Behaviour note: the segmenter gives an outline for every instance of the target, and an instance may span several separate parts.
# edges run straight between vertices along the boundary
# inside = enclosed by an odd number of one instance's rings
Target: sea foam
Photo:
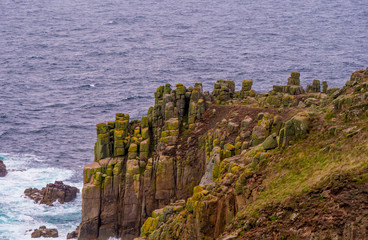
[[[65,239],[68,232],[74,231],[81,219],[81,194],[78,194],[76,199],[71,202],[63,204],[55,203],[53,207],[45,205],[35,204],[31,199],[24,197],[24,189],[32,187],[41,188],[46,186],[46,184],[58,180],[81,189],[83,183],[73,183],[67,181],[73,176],[73,171],[52,167],[41,167],[45,164],[40,164],[43,160],[31,155],[22,155],[0,154],[1,158],[7,167],[9,172],[6,176],[0,179],[0,239],[31,239],[31,235],[32,231],[40,226],[44,225],[48,228],[57,228],[59,232],[59,239]]]

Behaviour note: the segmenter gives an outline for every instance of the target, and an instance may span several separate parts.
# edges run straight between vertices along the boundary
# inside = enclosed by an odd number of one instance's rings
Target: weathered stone
[[[246,116],[241,123],[241,128],[246,129],[244,128],[248,128],[248,127],[251,123],[253,120],[250,116]]]
[[[252,136],[252,146],[255,146],[263,142],[267,136],[267,130],[263,127],[259,126],[255,126],[253,129]]]
[[[309,126],[309,115],[306,113],[299,113],[299,114],[295,116],[285,123],[285,127],[284,128],[280,130],[279,141],[279,145],[284,146],[286,146],[291,138],[294,137],[298,138],[299,137],[303,136],[307,133]]]
[[[6,176],[7,172],[6,167],[2,160],[0,160],[0,177],[2,177]]]
[[[59,201],[60,203],[69,202],[73,200],[76,196],[77,193],[79,193],[79,189],[68,185],[64,185],[62,181],[55,181],[54,185],[51,183],[47,184],[46,188],[41,188],[43,189],[39,190],[35,188],[29,188],[24,191],[24,194],[28,197],[32,199],[37,203],[44,204],[51,206],[53,206],[54,201]]]
[[[327,81],[323,81],[322,84],[322,93],[327,93],[328,85]]]
[[[276,95],[270,95],[272,96],[268,96],[265,100],[264,103],[267,105],[269,105],[273,107],[280,107],[282,104],[282,98],[280,96]]]
[[[321,92],[320,81],[318,80],[313,80],[313,84],[311,85],[307,85],[306,92],[312,93],[316,93]]]
[[[299,87],[300,83],[300,73],[296,72],[291,72],[291,77],[288,78],[288,84],[286,85],[298,85]]]
[[[274,121],[274,116],[270,114],[266,113],[266,114],[261,113],[258,115],[263,114],[262,117],[259,122],[258,125],[253,128],[252,136],[251,143],[252,141],[252,146],[255,146],[260,144],[270,135]]]
[[[149,139],[147,139],[143,141],[140,143],[140,151],[143,152],[149,152],[150,143]]]
[[[38,228],[40,229],[34,229],[34,230],[31,235],[31,238],[38,238],[42,237],[47,238],[55,238],[59,237],[57,229],[48,229],[44,226],[42,226]]]
[[[166,121],[167,126],[166,129],[169,130],[178,130],[179,128],[179,120],[176,118],[170,118],[170,119]]]
[[[233,98],[235,91],[235,85],[233,81],[218,80],[215,84],[214,90],[213,90],[212,94],[217,101],[217,102],[221,103],[219,102],[227,101]]]
[[[288,93],[292,95],[299,95],[304,93],[304,90],[302,86],[295,86],[293,85],[289,87],[289,89]]]
[[[262,144],[262,147],[266,150],[270,150],[276,148],[278,145],[277,138],[276,134],[271,134],[273,135],[268,136]]]
[[[304,90],[302,86],[296,85],[285,85],[287,86],[279,85],[275,85],[274,84],[273,89],[275,92],[287,93],[292,95],[296,95],[303,94],[304,92]]]
[[[250,91],[252,87],[253,82],[252,79],[246,79],[248,80],[243,80],[242,85],[242,91]]]
[[[228,124],[228,128],[230,132],[230,133],[234,133],[238,131],[239,127],[239,124],[234,122],[229,122]]]

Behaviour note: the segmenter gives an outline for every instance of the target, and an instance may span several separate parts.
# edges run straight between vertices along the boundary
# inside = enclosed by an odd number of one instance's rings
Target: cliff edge
[[[285,86],[276,85],[267,93],[258,93],[252,90],[252,80],[244,80],[240,91],[235,91],[235,82],[220,80],[216,82],[212,93],[204,92],[200,82],[188,88],[179,83],[174,90],[169,84],[159,87],[155,93],[155,104],[141,120],[130,121],[128,114],[117,113],[114,121],[97,124],[97,141],[95,147],[95,162],[84,167],[84,186],[82,192],[82,222],[79,229],[78,239],[107,239],[114,236],[123,239],[209,239],[316,239],[321,236],[339,239],[363,239],[367,236],[368,218],[364,211],[368,207],[366,186],[368,182],[367,172],[368,146],[367,114],[368,104],[368,69],[355,71],[342,89],[328,87],[327,82],[314,81],[304,89],[300,84],[300,73],[292,73]]]

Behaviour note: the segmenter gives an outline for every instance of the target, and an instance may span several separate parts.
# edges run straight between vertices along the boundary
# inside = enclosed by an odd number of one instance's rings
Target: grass
[[[270,204],[276,204],[286,199],[291,196],[295,196],[307,191],[314,187],[333,174],[348,172],[354,169],[362,169],[368,167],[368,135],[367,131],[361,131],[359,135],[349,138],[343,133],[333,137],[328,134],[318,130],[312,130],[307,139],[301,139],[285,149],[279,150],[273,152],[273,158],[263,170],[263,176],[266,176],[262,184],[264,188],[255,201],[249,204],[245,208],[246,215],[254,215],[256,210]],[[368,182],[368,176],[355,179],[358,182]],[[364,119],[360,126],[366,124]],[[319,124],[325,124],[322,120]]]

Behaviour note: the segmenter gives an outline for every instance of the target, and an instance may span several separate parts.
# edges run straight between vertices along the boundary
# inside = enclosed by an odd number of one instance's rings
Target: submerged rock
[[[6,176],[7,172],[6,167],[2,160],[0,160],[0,177],[2,177]]]
[[[43,188],[40,190],[36,188],[29,188],[24,191],[24,194],[28,197],[32,199],[37,203],[44,204],[51,206],[53,206],[54,201],[58,201],[63,204],[65,202],[69,202],[73,200],[76,196],[77,193],[79,193],[79,189],[78,188],[63,184],[63,182],[61,181],[55,181],[54,185],[51,183],[47,184],[46,188]]]
[[[32,238],[38,238],[42,237],[47,238],[57,238],[58,236],[58,230],[56,229],[48,229],[44,226],[40,226],[39,229],[35,229],[31,235]]]

